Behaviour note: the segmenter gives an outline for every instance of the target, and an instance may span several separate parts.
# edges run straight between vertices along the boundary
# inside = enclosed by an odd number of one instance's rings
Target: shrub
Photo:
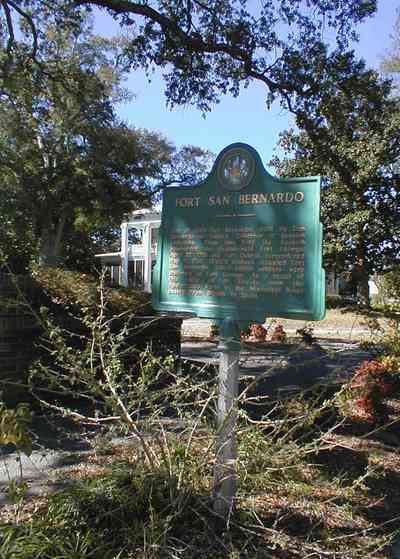
[[[251,325],[250,330],[250,339],[254,339],[256,341],[265,341],[265,340],[267,333],[267,329],[266,329],[260,324],[256,323]]]
[[[386,327],[383,335],[380,341],[380,345],[382,350],[385,354],[400,357],[400,317],[392,318],[387,321]]]
[[[274,329],[274,330],[271,336],[271,341],[274,342],[281,343],[285,343],[287,338],[287,335],[283,328],[282,324],[278,324]]]
[[[386,356],[381,359],[366,360],[359,366],[354,375],[341,394],[345,396],[342,402],[342,409],[345,415],[356,416],[363,418],[368,422],[374,423],[386,420],[387,416],[387,411],[384,402],[385,398],[397,392],[400,388],[400,364],[399,359],[394,356]]]
[[[388,272],[382,275],[379,279],[379,290],[381,295],[381,299],[383,303],[396,303],[400,304],[400,266],[396,266],[395,268]]]
[[[373,305],[373,310],[378,312],[391,314],[392,313],[396,313],[400,314],[400,303],[390,303],[382,304],[378,303]]]
[[[172,352],[180,353],[180,329],[181,321],[162,317],[156,320],[147,317],[154,317],[150,294],[134,289],[104,287],[102,280],[91,275],[55,268],[36,268],[33,274],[39,294],[32,308],[40,318],[43,332],[41,360],[45,366],[53,364],[58,371],[61,357],[67,364],[66,352],[76,352],[76,363],[81,362],[90,352],[94,334],[99,335],[99,326],[101,321],[101,336],[105,336],[109,342],[113,338],[114,349],[118,347],[120,363],[131,369],[138,361],[140,353],[150,347],[155,354],[164,356]],[[57,345],[57,355],[50,347]]]
[[[42,304],[51,303],[59,307],[58,312],[63,308],[74,312],[92,308],[95,313],[100,301],[99,279],[89,274],[65,270],[60,268],[48,268],[38,267],[32,272],[38,289],[42,294]],[[140,290],[129,288],[102,288],[107,297],[107,314],[111,316],[127,311],[138,316],[150,315],[154,313],[151,304],[151,295]]]

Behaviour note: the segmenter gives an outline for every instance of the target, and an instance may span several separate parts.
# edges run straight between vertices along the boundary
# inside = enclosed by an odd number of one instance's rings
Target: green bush
[[[379,286],[380,298],[383,303],[395,303],[400,304],[400,266],[396,266],[395,268],[388,272],[380,276],[379,281]]]
[[[399,313],[400,315],[400,303],[391,303],[381,304],[377,303],[379,304],[373,304],[373,310],[379,312],[386,314],[387,313]]]
[[[91,275],[57,268],[38,267],[33,272],[37,291],[42,294],[42,303],[50,303],[58,306],[58,313],[64,309],[70,311],[78,311],[82,308],[92,308],[96,313],[100,300],[99,279]],[[107,294],[107,313],[111,316],[126,312],[139,316],[150,315],[154,314],[151,304],[151,295],[140,290],[131,288],[104,288],[103,292]]]

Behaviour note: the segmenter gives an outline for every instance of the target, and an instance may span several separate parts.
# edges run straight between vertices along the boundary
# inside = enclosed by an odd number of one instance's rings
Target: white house
[[[121,225],[121,248],[119,252],[97,254],[94,256],[100,259],[102,266],[110,267],[111,282],[127,287],[129,286],[142,288],[147,292],[151,292],[151,284],[152,268],[156,260],[158,231],[161,221],[161,213],[154,210],[146,209],[135,211],[128,215]]]

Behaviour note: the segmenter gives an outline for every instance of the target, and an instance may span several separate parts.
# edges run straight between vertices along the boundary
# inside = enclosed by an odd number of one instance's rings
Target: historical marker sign
[[[205,181],[194,187],[169,188],[164,192],[162,218],[157,261],[153,278],[153,305],[158,311],[191,312],[200,317],[223,320],[227,318],[243,323],[264,321],[266,316],[311,320],[322,320],[325,313],[325,278],[321,263],[322,245],[322,229],[319,219],[320,177],[295,178],[282,180],[272,177],[264,168],[257,152],[247,144],[232,144],[220,153],[210,174]]]

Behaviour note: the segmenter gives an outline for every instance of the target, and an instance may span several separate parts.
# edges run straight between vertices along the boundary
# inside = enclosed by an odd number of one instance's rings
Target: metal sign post
[[[222,321],[220,329],[220,343],[218,348],[220,352],[219,369],[219,385],[216,448],[216,457],[214,469],[214,511],[225,519],[233,509],[236,490],[236,462],[237,456],[236,433],[238,386],[239,369],[240,335],[238,325],[235,321],[227,319]]]

